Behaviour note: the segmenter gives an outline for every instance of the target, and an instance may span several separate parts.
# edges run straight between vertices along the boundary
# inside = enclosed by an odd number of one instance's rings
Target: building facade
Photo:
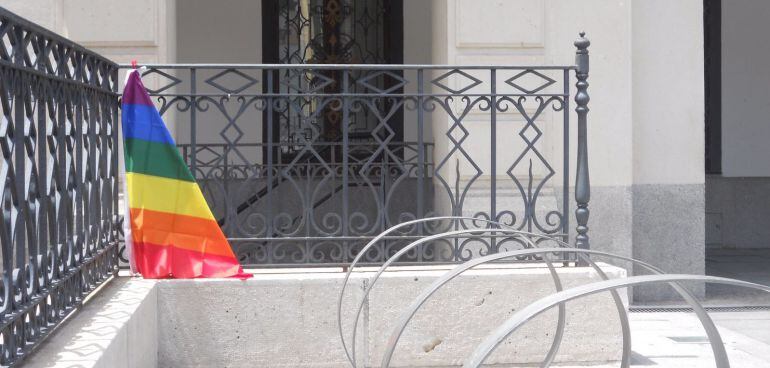
[[[721,4],[717,22],[704,22],[704,11],[714,2],[698,0],[664,1],[450,0],[388,2],[366,1],[259,1],[149,0],[92,2],[83,0],[5,0],[3,6],[118,62],[146,64],[195,63],[328,63],[460,65],[573,65],[575,56],[573,41],[582,30],[591,41],[590,100],[588,118],[588,151],[591,186],[589,232],[591,249],[605,250],[646,261],[669,272],[704,274],[707,248],[754,248],[768,245],[765,235],[770,219],[761,194],[767,192],[767,142],[770,132],[762,117],[768,92],[760,69],[770,61],[761,33],[763,14],[770,12],[770,6],[731,1]],[[522,150],[514,141],[527,123],[527,113],[502,113],[497,124],[497,156],[480,154],[472,160],[483,170],[470,195],[487,204],[486,182],[511,181],[506,174],[512,163],[512,151]],[[430,117],[422,131],[414,129],[415,114],[405,111],[398,133],[404,142],[416,140],[418,135],[434,146],[432,156],[441,157],[451,150],[451,116]],[[538,127],[545,133],[535,145],[557,173],[563,171],[565,162],[575,162],[574,145],[565,152],[564,135],[558,115],[550,111]],[[354,42],[361,50],[334,56],[341,47],[328,42],[312,45],[315,35],[324,33],[324,17],[356,17],[358,36]],[[469,152],[488,150],[490,125],[487,115],[473,110],[464,121],[468,131],[462,146]],[[241,125],[246,140],[265,141],[264,116],[253,116],[253,124]],[[447,175],[455,181],[467,183],[476,173],[472,165],[457,160]],[[180,145],[191,140],[185,123],[172,117],[167,119]],[[652,301],[669,297],[666,289],[636,289],[637,301]],[[223,121],[199,128],[198,141],[219,139]],[[555,180],[547,184],[556,189],[541,195],[541,203],[562,203],[560,184]],[[706,109],[707,93],[720,90],[722,112]],[[705,62],[716,47],[721,66],[717,71],[704,70]],[[485,78],[471,73],[467,76],[453,75],[447,86],[454,91],[464,88],[461,78]],[[704,43],[704,37],[716,26],[722,43]],[[515,202],[516,193],[499,193],[497,203]],[[150,86],[161,87],[164,83],[157,73],[147,80]],[[548,170],[529,166],[535,177],[544,178]],[[721,165],[707,167],[706,155],[719,158]],[[355,12],[368,4],[382,12]],[[498,168],[495,179],[488,175],[493,164]],[[574,123],[566,132],[570,138],[576,135]],[[436,213],[441,213],[441,199],[435,198]],[[298,24],[291,11],[305,18]],[[566,182],[574,183],[574,167]],[[415,84],[401,86],[407,93]],[[334,133],[332,124],[323,131]],[[577,121],[573,107],[570,120]]]

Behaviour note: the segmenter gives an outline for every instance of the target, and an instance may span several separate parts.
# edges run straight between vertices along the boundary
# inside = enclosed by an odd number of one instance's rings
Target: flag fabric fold
[[[126,245],[132,247],[128,253],[134,268],[146,278],[174,278],[231,277],[246,278],[252,276],[244,272],[206,202],[201,190],[177,149],[175,143],[143,85],[138,71],[131,71],[124,88],[122,100],[122,121],[126,178],[126,200],[130,224],[130,241]]]

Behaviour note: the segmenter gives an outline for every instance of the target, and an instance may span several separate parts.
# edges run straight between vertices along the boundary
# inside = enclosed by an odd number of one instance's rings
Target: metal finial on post
[[[581,32],[579,37],[574,43],[576,49],[576,85],[577,91],[574,99],[576,103],[576,109],[578,121],[577,161],[576,170],[575,199],[577,206],[575,213],[577,224],[576,230],[577,234],[575,246],[582,249],[590,249],[587,223],[589,218],[590,185],[587,152],[587,119],[589,96],[587,92],[588,84],[587,80],[589,72],[589,58],[588,49],[590,42],[585,36],[585,32]]]

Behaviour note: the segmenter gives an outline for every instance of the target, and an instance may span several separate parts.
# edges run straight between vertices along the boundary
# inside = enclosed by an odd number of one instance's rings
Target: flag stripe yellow
[[[144,209],[196,217],[204,219],[215,220],[197,183],[135,173],[126,173],[128,187],[129,207],[133,209]]]

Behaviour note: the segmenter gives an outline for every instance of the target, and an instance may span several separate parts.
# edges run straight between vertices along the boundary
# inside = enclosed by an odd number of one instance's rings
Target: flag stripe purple
[[[142,83],[139,73],[132,73],[130,75],[123,92],[122,101],[123,104],[134,104],[152,106],[154,106],[149,96],[145,91],[145,88]]]

